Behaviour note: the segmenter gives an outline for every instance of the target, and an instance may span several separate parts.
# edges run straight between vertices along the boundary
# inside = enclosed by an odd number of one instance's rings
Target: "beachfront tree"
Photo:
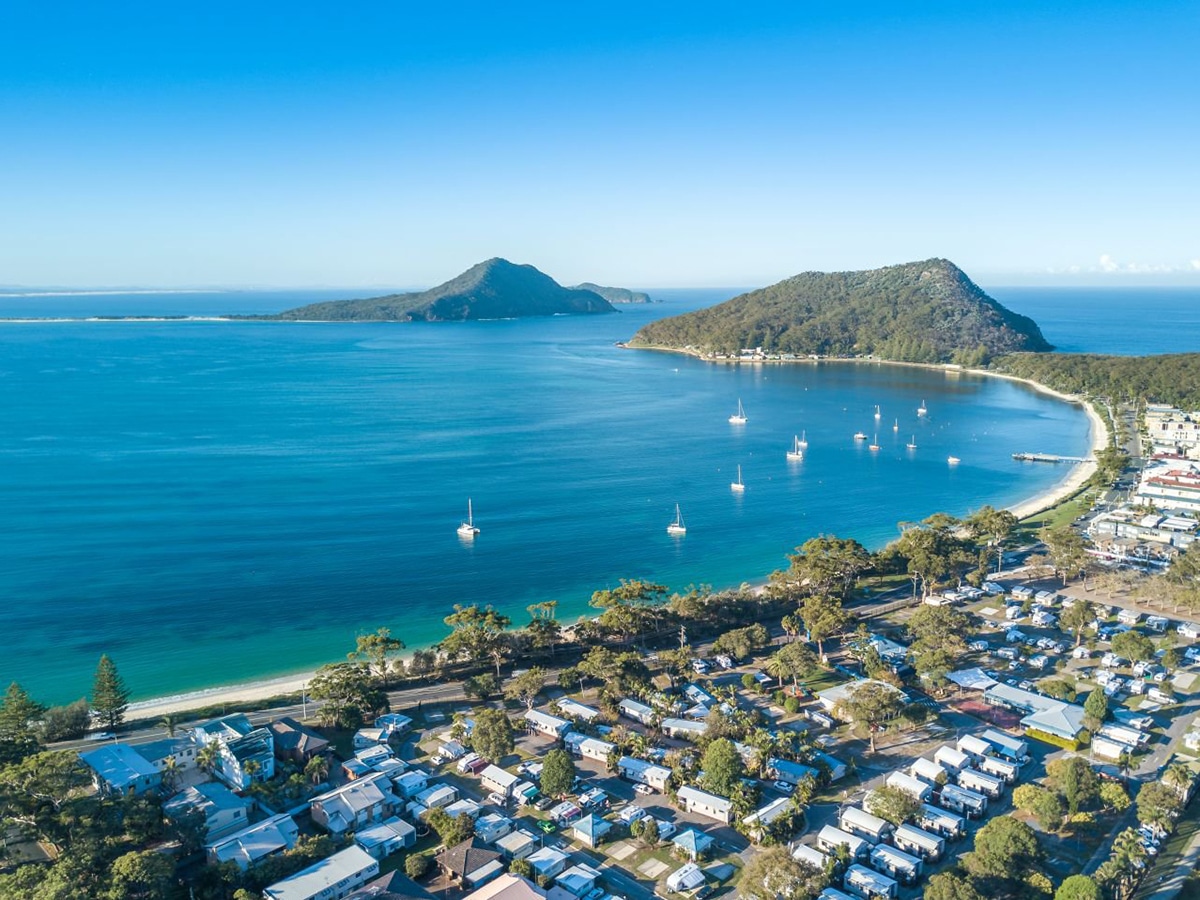
[[[330,771],[330,761],[327,754],[319,754],[309,759],[304,768],[304,774],[312,784],[317,785],[321,784],[328,776]]]
[[[470,741],[472,749],[488,760],[498,765],[503,758],[512,752],[515,746],[514,734],[511,722],[503,710],[486,708],[478,711],[474,717],[475,723],[470,735]]]
[[[557,601],[551,600],[532,604],[526,608],[531,618],[526,628],[531,646],[536,649],[550,649],[552,656],[557,645],[562,639],[561,626],[556,617]]]
[[[899,714],[903,706],[902,694],[898,690],[890,685],[875,681],[866,681],[847,691],[835,709],[835,714],[838,718],[852,722],[859,729],[867,734],[872,754],[876,751],[875,738],[876,732],[881,729],[886,722]]]
[[[1084,629],[1097,618],[1097,610],[1091,602],[1078,597],[1073,604],[1063,610],[1060,619],[1060,628],[1073,632],[1075,636],[1075,647],[1080,646]]]
[[[90,721],[90,706],[85,697],[74,702],[63,706],[49,708],[42,716],[38,727],[38,731],[41,741],[48,744],[63,740],[81,739],[85,734]]]
[[[504,698],[524,703],[528,709],[532,709],[538,696],[545,687],[546,679],[546,672],[541,668],[535,666],[524,672],[511,678],[504,690]]]
[[[916,524],[903,524],[902,536],[894,543],[894,551],[906,560],[906,569],[914,586],[914,597],[919,586],[923,597],[928,597],[937,583],[953,577],[957,579],[980,564],[979,552],[971,540],[966,538],[960,520],[943,513],[936,513]]]
[[[1186,798],[1193,783],[1194,777],[1192,770],[1187,766],[1181,763],[1174,763],[1169,766],[1163,774],[1162,783],[1177,792],[1182,800]]]
[[[482,608],[476,604],[468,605],[454,604],[454,613],[444,619],[445,624],[453,630],[440,644],[441,651],[450,661],[464,661],[475,666],[489,661],[495,664],[497,677],[502,663],[510,648],[505,631],[511,623],[510,618],[496,611],[490,606]]]
[[[15,681],[10,684],[0,704],[0,766],[19,761],[38,751],[39,744],[34,728],[37,721],[46,710],[45,706],[33,700],[21,685]]]
[[[797,642],[785,645],[778,651],[768,658],[765,665],[766,673],[778,679],[779,684],[782,688],[784,679],[790,679],[798,692],[800,679],[809,677],[818,670],[818,660],[814,653],[806,644]]]
[[[94,678],[91,703],[93,709],[102,723],[109,729],[117,729],[123,724],[128,705],[130,692],[110,657],[105,653],[100,659]]]
[[[809,639],[816,643],[820,657],[824,660],[823,642],[843,631],[852,619],[851,615],[843,609],[842,600],[838,597],[825,593],[812,593],[800,604],[799,615],[808,633]]]
[[[390,628],[380,627],[373,633],[356,636],[356,649],[348,655],[349,661],[366,660],[369,672],[373,671],[378,680],[385,680],[389,667],[389,658],[405,648],[404,641],[391,636]]]
[[[593,594],[589,605],[603,610],[599,620],[602,627],[621,636],[624,640],[630,640],[642,631],[646,625],[658,615],[658,611],[665,601],[668,588],[664,585],[636,579],[621,579],[618,588],[598,590]]]
[[[1083,538],[1076,530],[1067,524],[1053,527],[1044,527],[1037,532],[1039,538],[1046,548],[1046,554],[1055,572],[1061,579],[1064,587],[1072,577],[1081,571],[1088,558]]]
[[[764,626],[756,623],[752,625],[728,631],[718,637],[711,648],[715,654],[726,654],[738,660],[748,657],[756,650],[770,643],[770,634]]]
[[[213,742],[204,745],[197,750],[196,755],[196,763],[198,768],[203,772],[211,775],[216,769],[220,760],[220,747],[218,743]]]
[[[994,553],[996,561],[996,573],[1002,570],[1004,545],[1009,541],[1015,530],[1018,523],[1016,516],[1008,510],[997,510],[989,505],[985,505],[967,518],[964,524],[973,538],[984,541],[989,552]]]
[[[972,621],[970,615],[948,606],[921,605],[906,623],[906,629],[912,641],[912,649],[918,653],[929,650],[942,649],[952,656],[958,656],[966,651],[965,635],[971,632]]]
[[[573,759],[567,751],[562,749],[555,749],[548,752],[544,758],[542,771],[540,777],[540,788],[543,794],[552,798],[559,798],[569,793],[574,783],[576,775],[576,767]]]
[[[804,630],[804,623],[802,618],[796,613],[790,613],[784,615],[781,620],[781,627],[787,636],[789,642],[794,641]]]
[[[347,662],[330,664],[320,667],[308,684],[308,694],[312,699],[323,702],[317,716],[327,726],[352,729],[359,727],[364,720],[372,720],[390,708],[386,694],[377,687],[364,664]]]
[[[776,580],[806,588],[812,594],[829,594],[844,600],[860,575],[871,566],[871,554],[855,539],[843,539],[830,535],[821,535],[805,541],[789,558],[791,567],[785,573],[777,573]]]
[[[83,828],[95,810],[85,799],[90,793],[91,780],[86,767],[75,751],[49,751],[34,754],[17,763],[0,768],[0,816],[8,826],[12,826],[57,850],[65,848],[74,837],[83,833]]]
[[[465,696],[484,701],[498,692],[500,687],[498,677],[489,671],[465,678],[462,683],[462,690]]]

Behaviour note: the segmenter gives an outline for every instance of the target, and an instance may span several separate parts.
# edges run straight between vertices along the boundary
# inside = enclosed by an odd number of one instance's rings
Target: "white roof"
[[[294,847],[299,831],[297,824],[288,814],[278,814],[206,846],[209,852],[221,862],[235,861],[243,868],[274,852]]]
[[[847,822],[876,834],[880,834],[892,827],[887,821],[864,810],[856,807],[846,807],[841,811],[840,818],[843,823]]]
[[[535,725],[536,728],[560,732],[569,728],[571,723],[567,720],[536,710],[528,710],[525,714],[524,718],[529,722]]]
[[[904,772],[897,771],[890,774],[885,781],[887,785],[901,790],[920,800],[928,796],[931,790],[930,786],[924,782]]]
[[[932,847],[940,844],[944,844],[944,840],[940,837],[908,824],[903,824],[898,826],[894,834],[897,839],[905,839],[915,843]]]
[[[879,858],[884,859],[894,865],[901,865],[907,868],[916,869],[920,867],[921,861],[917,858],[894,847],[882,844],[874,849],[871,854],[872,859]]]
[[[797,844],[792,851],[793,858],[799,861],[807,863],[819,869],[823,870],[828,857],[817,848],[802,844]]]
[[[981,668],[976,667],[957,671],[946,674],[947,679],[964,688],[969,689],[983,690],[997,683],[995,679],[985,674]]]
[[[941,757],[945,759],[956,768],[960,768],[968,763],[969,759],[964,753],[953,747],[948,745],[944,745],[935,752],[935,758]]]
[[[791,806],[791,797],[781,797],[761,807],[743,819],[743,823],[748,825],[761,824],[768,824],[786,813]]]
[[[712,794],[691,786],[684,786],[678,790],[677,795],[679,799],[689,805],[693,803],[703,805],[727,814],[732,807],[732,803],[729,799]]]
[[[692,889],[704,884],[706,879],[700,867],[695,862],[689,862],[668,876],[667,885],[670,890],[678,892]]]
[[[940,777],[948,774],[944,768],[936,762],[922,757],[915,759],[911,766],[911,771],[915,774],[919,774],[936,781]]]
[[[361,848],[353,845],[265,889],[263,895],[270,900],[309,900],[345,880],[350,879],[372,869],[378,872],[378,862]]]
[[[872,887],[879,891],[890,895],[896,882],[892,879],[875,872],[861,865],[856,864],[851,866],[846,870],[845,879],[847,886],[852,882],[858,884]]]
[[[857,854],[862,847],[869,846],[869,842],[858,836],[831,825],[825,825],[818,835],[818,840],[836,846],[840,844],[846,844],[853,855]]]
[[[992,749],[990,744],[980,738],[973,735],[965,735],[958,740],[958,745],[960,750],[977,755],[985,755]]]
[[[543,900],[545,894],[531,882],[522,876],[506,873],[467,895],[470,900]]]
[[[480,774],[481,779],[486,779],[503,787],[508,788],[514,785],[520,780],[520,776],[511,773],[493,764],[490,764],[482,770]]]
[[[559,711],[566,715],[568,715],[588,721],[595,719],[600,715],[600,711],[594,708],[578,702],[569,698],[561,698],[557,703]]]

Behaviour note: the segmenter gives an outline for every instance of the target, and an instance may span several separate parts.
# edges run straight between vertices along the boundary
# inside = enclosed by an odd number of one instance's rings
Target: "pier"
[[[1080,463],[1094,461],[1090,458],[1063,456],[1043,453],[1021,452],[1011,454],[1013,459],[1019,461],[1023,461],[1053,463]]]

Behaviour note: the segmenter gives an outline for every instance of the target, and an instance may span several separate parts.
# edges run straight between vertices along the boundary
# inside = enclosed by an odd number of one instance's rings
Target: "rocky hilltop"
[[[595,292],[564,287],[531,265],[518,265],[500,258],[493,258],[472,267],[452,280],[427,291],[312,304],[278,314],[277,319],[315,321],[360,321],[433,322],[615,312],[612,304]]]
[[[741,348],[760,347],[771,353],[849,357],[867,356],[908,362],[984,364],[994,356],[1017,351],[1047,351],[1052,349],[1033,320],[1008,310],[972,282],[955,264],[941,258],[863,271],[830,273],[808,272],[734,298],[716,306],[651,323],[640,330],[628,344],[637,347],[657,347],[707,353],[737,353]]]

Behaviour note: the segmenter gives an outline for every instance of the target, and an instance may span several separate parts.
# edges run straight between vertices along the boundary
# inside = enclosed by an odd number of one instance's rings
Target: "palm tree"
[[[166,731],[169,738],[174,738],[179,722],[179,716],[174,713],[166,713],[157,724]]]
[[[1168,767],[1162,778],[1163,784],[1176,790],[1185,801],[1194,780],[1191,770],[1185,765],[1181,763],[1175,763]]]
[[[161,772],[161,779],[164,790],[168,793],[173,793],[177,784],[180,771],[180,767],[176,758],[174,755],[169,755],[163,762]]]
[[[1142,867],[1135,865],[1140,862],[1143,866],[1148,854],[1137,831],[1132,828],[1127,828],[1117,836],[1113,844],[1113,856],[1121,870],[1120,881],[1123,894],[1130,890],[1136,882]]]
[[[323,754],[319,754],[308,761],[305,766],[304,772],[314,785],[322,783],[328,775],[330,770],[330,761],[328,756]]]
[[[197,766],[203,771],[211,775],[217,767],[220,757],[220,749],[217,743],[210,743],[205,745],[197,751],[196,758]]]

